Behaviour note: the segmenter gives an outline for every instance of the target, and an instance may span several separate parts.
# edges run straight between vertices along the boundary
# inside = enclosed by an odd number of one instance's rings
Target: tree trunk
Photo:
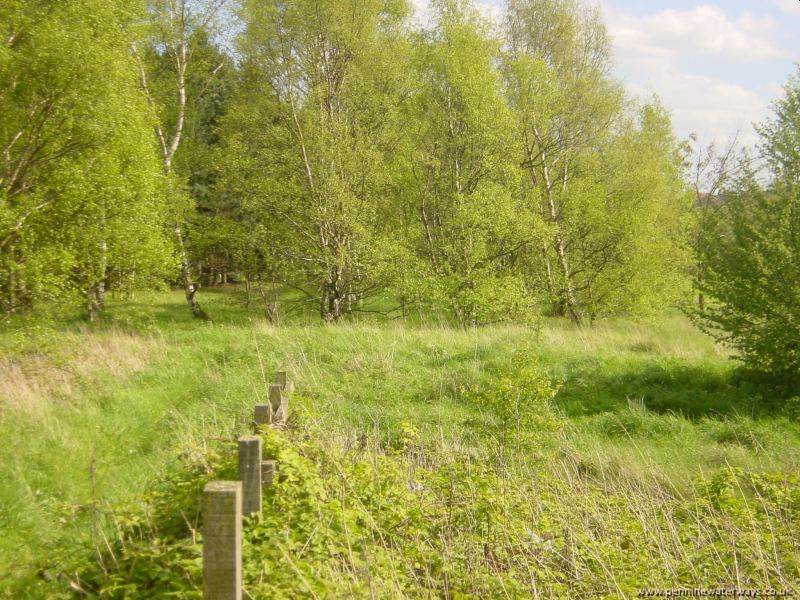
[[[325,323],[336,323],[347,311],[349,302],[348,299],[349,294],[342,289],[341,274],[337,269],[336,278],[328,277],[323,286],[320,300],[321,316]]]
[[[95,298],[98,308],[102,311],[105,307],[106,284],[108,267],[108,245],[106,240],[104,237],[100,243],[100,250],[101,254],[100,259],[100,270],[99,277],[95,285]]]
[[[89,286],[86,293],[87,295],[87,317],[90,322],[94,322],[100,314],[102,307],[100,303],[99,286],[100,284],[96,283]]]
[[[196,293],[199,287],[192,282],[190,266],[184,243],[180,225],[176,225],[175,232],[178,247],[181,266],[181,280],[184,290],[186,299],[189,306],[194,317],[204,320],[210,320],[209,315],[201,308],[199,303],[196,298]]]
[[[86,294],[87,296],[87,317],[90,322],[94,322],[96,320],[98,312],[98,308],[96,302],[94,286],[90,286],[87,290]]]
[[[9,263],[8,280],[7,307],[6,311],[10,314],[14,313],[16,309],[17,298],[16,297],[16,289],[17,285],[16,276],[15,246],[12,242],[9,246]]]
[[[258,279],[258,288],[263,304],[265,317],[270,323],[274,323],[277,321],[278,313],[278,304],[277,291],[273,282],[271,285],[272,292],[271,296],[265,292],[261,278]]]
[[[106,289],[106,281],[108,265],[108,247],[106,239],[102,238],[99,244],[99,262],[95,278],[89,282],[87,289],[87,317],[90,322],[94,322],[104,308]],[[105,223],[104,217],[100,226],[104,229]]]
[[[540,153],[542,173],[545,194],[547,201],[547,209],[549,218],[555,229],[553,241],[561,270],[564,278],[564,288],[561,292],[566,307],[566,311],[574,323],[581,324],[583,320],[572,281],[573,274],[570,267],[565,245],[559,222],[559,217],[554,198],[553,190],[556,183],[552,179],[548,162],[547,153],[542,149]],[[533,148],[526,141],[526,150],[528,157],[528,166],[535,186],[537,183],[537,177],[534,169]],[[567,174],[565,166],[563,181],[563,186],[566,191]],[[534,135],[539,139],[538,131],[534,128]]]
[[[698,290],[697,302],[699,310],[704,311],[706,305],[704,292]],[[698,278],[701,282],[705,278],[706,272],[706,266],[704,262],[700,262],[698,265]]]
[[[582,319],[572,281],[572,274],[566,253],[565,246],[558,219],[559,219],[551,187],[548,168],[546,166],[543,171],[547,188],[547,198],[551,221],[555,226],[554,242],[559,262],[564,278],[564,288],[563,292],[567,310],[572,321],[576,324],[581,324]]]
[[[172,193],[172,184],[171,180],[173,160],[182,140],[186,117],[187,95],[186,75],[191,55],[188,48],[187,9],[187,0],[182,0],[177,4],[170,5],[169,12],[170,21],[175,25],[177,33],[171,52],[176,68],[177,113],[173,128],[168,137],[162,124],[156,125],[156,133],[162,149],[165,173],[168,179],[168,191]],[[206,320],[211,319],[200,306],[195,296],[200,286],[193,283],[191,271],[185,246],[180,221],[175,224],[175,233],[181,268],[181,280],[187,302],[194,317]],[[140,75],[140,85],[152,102],[154,102],[148,86],[145,68],[134,45],[131,50],[139,63]]]

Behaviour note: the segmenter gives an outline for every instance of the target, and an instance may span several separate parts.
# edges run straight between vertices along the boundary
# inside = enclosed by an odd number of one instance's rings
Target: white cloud
[[[796,0],[770,0],[770,4],[775,6],[784,12],[794,15],[800,16],[800,3]]]
[[[757,140],[751,123],[763,120],[768,114],[767,103],[759,94],[740,86],[711,77],[684,73],[669,64],[652,69],[649,80],[627,84],[628,91],[642,98],[657,94],[672,113],[675,128],[679,135],[686,136],[690,133],[696,133],[703,139],[722,139],[740,131],[740,140],[747,145],[755,144]]]
[[[418,19],[425,19],[428,8],[428,0],[411,0],[415,10],[415,17]]]
[[[486,19],[495,24],[500,23],[503,15],[503,10],[500,4],[489,1],[479,1],[476,4],[481,13],[483,14]]]
[[[672,112],[675,132],[682,137],[696,132],[701,139],[722,141],[740,131],[740,141],[746,145],[754,145],[758,139],[751,125],[766,118],[769,113],[769,100],[776,96],[777,84],[750,88],[739,78],[733,80],[719,73],[739,69],[743,62],[769,64],[776,59],[785,59],[788,54],[778,46],[779,26],[772,17],[746,12],[738,16],[730,15],[719,5],[706,2],[686,10],[667,9],[648,12],[644,9],[628,10],[621,7],[632,2],[620,0],[583,0],[589,3],[598,3],[602,7],[604,19],[614,40],[618,76],[623,78],[630,93],[643,98],[656,94]],[[502,0],[479,0],[477,4],[485,16],[496,22],[502,12]],[[800,13],[800,2],[796,0],[768,0],[787,11]],[[426,11],[429,0],[412,0],[421,12]]]
[[[702,139],[723,140],[740,131],[740,141],[746,145],[754,145],[758,139],[751,125],[768,117],[769,91],[762,86],[758,89],[748,87],[739,78],[734,81],[720,74],[741,71],[743,62],[771,63],[785,54],[776,43],[778,24],[770,17],[745,13],[738,17],[731,17],[719,6],[706,4],[682,11],[670,9],[644,14],[619,9],[617,0],[602,1],[609,31],[614,39],[617,73],[622,75],[630,92],[644,98],[656,93],[672,112],[675,131],[682,137],[696,132]]]
[[[777,24],[770,16],[757,17],[748,12],[735,19],[729,18],[723,9],[714,5],[701,5],[689,10],[681,11],[670,9],[644,15],[611,10],[607,12],[609,30],[615,38],[618,49],[647,54],[686,52],[708,54],[755,61],[777,58],[784,54],[774,41]]]

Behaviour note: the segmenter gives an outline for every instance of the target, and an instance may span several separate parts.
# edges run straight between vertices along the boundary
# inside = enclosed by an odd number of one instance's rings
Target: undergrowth
[[[235,477],[235,439],[246,431],[253,405],[263,399],[273,368],[287,368],[299,383],[289,430],[264,433],[268,451],[282,462],[276,489],[267,494],[264,516],[246,525],[246,589],[256,597],[632,597],[637,587],[740,585],[796,590],[798,564],[797,511],[800,434],[798,403],[741,374],[721,350],[680,316],[668,315],[659,323],[608,322],[580,330],[558,321],[543,321],[539,328],[501,326],[462,331],[434,322],[380,323],[369,319],[327,328],[298,319],[278,325],[264,323],[232,293],[207,293],[204,300],[215,321],[198,325],[186,311],[179,293],[110,304],[105,320],[88,326],[80,321],[17,321],[0,334],[0,424],[0,598],[129,597],[199,597],[201,524],[197,506],[206,480]]]
[[[264,512],[245,523],[244,569],[245,589],[251,598],[632,598],[640,588],[727,587],[799,591],[800,570],[800,482],[796,475],[754,473],[731,467],[708,477],[694,477],[689,494],[663,486],[660,482],[609,476],[583,468],[563,434],[567,423],[550,404],[556,388],[521,351],[513,372],[487,387],[470,389],[467,400],[486,412],[485,426],[475,430],[470,447],[421,436],[412,420],[401,421],[395,428],[345,436],[321,426],[320,416],[303,408],[315,402],[295,397],[296,410],[287,431],[262,430],[265,456],[278,460],[280,477],[266,495]],[[112,515],[118,534],[115,545],[100,552],[101,560],[70,582],[73,588],[106,598],[165,597],[199,598],[202,579],[200,520],[197,507],[203,483],[210,478],[235,478],[234,444],[227,442],[150,498],[148,513]]]

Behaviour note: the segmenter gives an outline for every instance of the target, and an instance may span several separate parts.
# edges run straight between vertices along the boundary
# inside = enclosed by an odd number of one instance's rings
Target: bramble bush
[[[472,390],[466,398],[485,407],[484,423],[474,424],[474,443],[467,447],[432,434],[410,419],[395,424],[392,431],[342,432],[323,426],[323,417],[297,404],[287,431],[263,431],[264,456],[279,461],[275,486],[265,492],[264,512],[245,522],[244,577],[246,590],[252,598],[345,597],[408,598],[484,598],[499,597],[620,598],[644,587],[705,587],[730,586],[797,590],[800,556],[795,534],[800,526],[800,482],[797,477],[727,469],[696,480],[689,495],[662,484],[623,474],[613,477],[582,468],[559,434],[560,419],[548,404],[556,388],[523,350],[515,356],[513,369],[485,389]],[[235,444],[219,442],[209,458],[195,461],[147,494],[145,511],[112,511],[118,537],[77,580],[86,592],[104,598],[166,597],[199,598],[202,574],[198,501],[206,480],[235,478]]]

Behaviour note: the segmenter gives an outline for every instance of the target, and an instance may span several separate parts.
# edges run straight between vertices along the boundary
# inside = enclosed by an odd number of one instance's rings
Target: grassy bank
[[[214,322],[194,323],[176,292],[112,304],[104,321],[90,326],[57,311],[51,322],[14,320],[0,333],[0,478],[0,584],[7,597],[66,597],[105,588],[110,596],[145,597],[161,584],[191,596],[198,583],[192,490],[231,468],[230,440],[246,429],[251,406],[264,397],[267,380],[279,365],[293,373],[298,383],[293,428],[266,441],[287,467],[270,515],[248,530],[248,587],[267,597],[367,595],[386,597],[626,596],[645,584],[745,585],[788,589],[799,575],[798,531],[800,439],[796,405],[739,375],[724,353],[677,314],[652,325],[618,321],[579,331],[559,321],[544,321],[539,329],[502,326],[466,331],[436,324],[361,321],[328,328],[298,316],[277,327],[266,323],[235,294],[218,292],[203,298]],[[519,384],[514,358],[523,348],[529,365],[558,389],[551,400],[524,404],[536,391]],[[138,590],[126,590],[121,581],[140,580]],[[344,587],[322,585],[336,575]],[[522,409],[508,410],[514,398],[523,400]],[[273,575],[280,563],[286,578]]]

